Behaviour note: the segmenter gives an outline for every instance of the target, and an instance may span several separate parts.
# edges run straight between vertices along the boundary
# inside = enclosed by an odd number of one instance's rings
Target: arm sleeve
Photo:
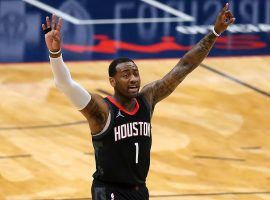
[[[71,75],[68,69],[63,60],[62,55],[60,57],[56,58],[51,58],[50,56],[50,61],[53,74],[56,87],[65,94],[75,107],[79,110],[81,110],[87,106],[91,99],[91,96],[85,89],[72,79]]]

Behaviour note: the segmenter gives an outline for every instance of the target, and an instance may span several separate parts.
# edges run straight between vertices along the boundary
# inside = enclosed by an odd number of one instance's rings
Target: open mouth
[[[139,88],[136,86],[129,86],[128,89],[128,91],[133,92],[131,93],[138,92]]]

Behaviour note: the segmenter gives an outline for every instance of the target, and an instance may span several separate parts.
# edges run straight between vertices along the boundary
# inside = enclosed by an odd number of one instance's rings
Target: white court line
[[[67,21],[73,24],[80,25],[85,25],[112,24],[122,24],[141,23],[152,23],[171,22],[182,22],[193,21],[183,17],[165,18],[138,18],[118,19],[105,19],[87,20],[83,20],[76,18],[53,7],[41,2],[37,0],[21,0],[23,1],[34,6],[50,13],[53,13]]]
[[[187,21],[194,21],[194,18],[192,16],[188,15],[187,14],[170,7],[157,1],[153,0],[139,0],[149,4],[162,10],[174,15],[183,19]]]

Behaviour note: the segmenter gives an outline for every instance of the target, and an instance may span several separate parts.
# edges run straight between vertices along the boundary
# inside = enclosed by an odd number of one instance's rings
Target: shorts
[[[147,188],[145,184],[141,185],[134,186],[130,186],[122,184],[121,185],[117,184],[111,184],[105,183],[97,180],[93,180],[91,191],[92,195],[92,200],[149,200],[149,193]]]

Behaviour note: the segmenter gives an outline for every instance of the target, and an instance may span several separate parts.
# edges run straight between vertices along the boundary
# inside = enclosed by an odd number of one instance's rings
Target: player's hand
[[[52,30],[45,34],[45,40],[47,47],[50,51],[55,52],[59,51],[61,48],[61,37],[62,19],[60,18],[58,19],[58,23],[56,15],[53,14],[52,17],[52,23],[47,15],[46,20],[46,25],[44,24],[42,24],[42,27],[43,31],[44,31],[49,28]]]
[[[226,3],[226,4],[222,10],[220,12],[216,20],[214,28],[217,33],[220,34],[226,30],[228,26],[234,23],[235,21],[235,19],[233,15],[229,9],[229,3]]]

